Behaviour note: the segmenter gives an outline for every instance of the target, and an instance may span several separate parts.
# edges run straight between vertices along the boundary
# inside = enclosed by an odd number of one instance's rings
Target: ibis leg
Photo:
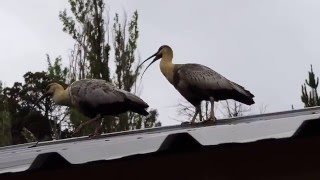
[[[193,117],[190,122],[190,124],[194,124],[195,122],[195,120],[198,114],[199,114],[200,120],[202,119],[201,109],[200,105],[201,107],[200,103],[199,105],[195,106],[195,112]],[[183,122],[180,124],[184,125],[182,124],[189,124],[189,122],[185,121],[187,122]]]
[[[192,125],[195,121],[196,117],[198,114],[199,112],[200,114],[199,116],[201,121],[202,116],[201,113],[201,109],[200,104],[196,106],[195,107],[195,113],[191,121],[191,123]]]
[[[203,120],[202,115],[201,105],[199,105],[198,109],[199,107],[199,120],[202,121]]]
[[[196,110],[196,111],[190,123],[194,123],[197,115],[199,114],[197,113],[199,113],[197,109]]]
[[[206,120],[210,120],[214,122],[216,121],[216,118],[214,114],[214,98],[212,97],[210,97],[211,109],[210,115],[209,119]]]
[[[93,137],[101,134],[100,129],[101,131],[101,126],[102,118],[98,119],[96,122],[95,120],[96,127],[95,128],[95,132],[94,133],[89,135],[89,137]]]
[[[76,129],[72,135],[74,135],[78,133],[82,128],[84,126],[88,124],[90,124],[95,121],[96,121],[102,117],[99,115],[97,116],[96,117],[89,120],[80,124]]]

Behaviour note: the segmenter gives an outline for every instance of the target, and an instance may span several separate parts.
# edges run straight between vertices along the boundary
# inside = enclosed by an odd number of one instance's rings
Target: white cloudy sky
[[[300,101],[301,85],[307,76],[307,72],[312,64],[316,73],[320,74],[320,1],[316,0],[209,0],[196,1],[176,0],[111,0],[106,2],[112,17],[115,12],[122,14],[125,9],[130,16],[137,8],[139,15],[139,22],[140,37],[138,41],[139,52],[142,59],[149,57],[163,44],[170,45],[174,51],[174,63],[181,63],[193,62],[207,65],[229,79],[243,85],[254,94],[256,103],[252,108],[252,113],[258,113],[261,104],[267,105],[267,112],[290,110],[292,103],[296,109],[304,107]],[[62,25],[58,18],[59,11],[69,7],[67,0],[56,0],[52,1],[34,0],[25,1],[11,0],[2,0],[0,8],[0,19],[1,25],[0,42],[0,78],[7,86],[11,86],[15,81],[23,81],[22,75],[28,71],[40,71],[46,68],[45,54],[48,53],[51,57],[62,56],[64,65],[68,65],[68,56],[73,43],[68,35],[62,32]],[[167,81],[160,72],[158,62],[148,70],[143,79],[143,87],[141,96],[151,107],[159,110],[161,122],[165,125],[177,124],[176,118],[182,120],[176,113],[176,106],[183,98]]]

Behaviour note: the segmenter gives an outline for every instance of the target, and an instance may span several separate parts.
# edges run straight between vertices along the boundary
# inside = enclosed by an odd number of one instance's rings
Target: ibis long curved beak
[[[153,60],[146,68],[143,72],[141,76],[141,80],[143,76],[147,69],[156,61],[162,57],[158,55],[158,52],[157,52],[142,62],[138,67],[138,68],[147,61],[153,57],[155,57]]]

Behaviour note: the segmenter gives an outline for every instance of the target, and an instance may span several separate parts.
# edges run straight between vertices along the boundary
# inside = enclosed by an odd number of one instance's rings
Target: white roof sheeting
[[[38,155],[53,152],[60,154],[67,161],[72,164],[78,164],[100,160],[110,160],[137,154],[144,154],[158,151],[161,147],[168,136],[173,134],[182,133],[188,134],[203,146],[237,142],[248,142],[270,138],[283,138],[292,136],[304,121],[318,119],[320,119],[320,107],[311,108],[251,116],[227,119],[219,120],[218,125],[213,126],[195,125],[197,126],[182,125],[163,127],[115,133],[106,134],[94,139],[90,139],[86,137],[73,138],[55,141],[41,142],[35,147],[30,147],[36,143],[9,146],[0,148],[0,173],[25,171],[30,167]]]

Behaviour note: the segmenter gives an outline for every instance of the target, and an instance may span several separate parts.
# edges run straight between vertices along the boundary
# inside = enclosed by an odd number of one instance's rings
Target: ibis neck
[[[164,56],[160,62],[160,69],[162,73],[172,85],[173,83],[173,77],[174,73],[173,72],[174,68],[174,64],[172,62],[172,58],[171,60],[165,59]]]
[[[53,99],[55,103],[59,105],[70,106],[71,104],[71,102],[69,94],[67,90],[58,90],[60,91],[56,91],[53,96]]]

